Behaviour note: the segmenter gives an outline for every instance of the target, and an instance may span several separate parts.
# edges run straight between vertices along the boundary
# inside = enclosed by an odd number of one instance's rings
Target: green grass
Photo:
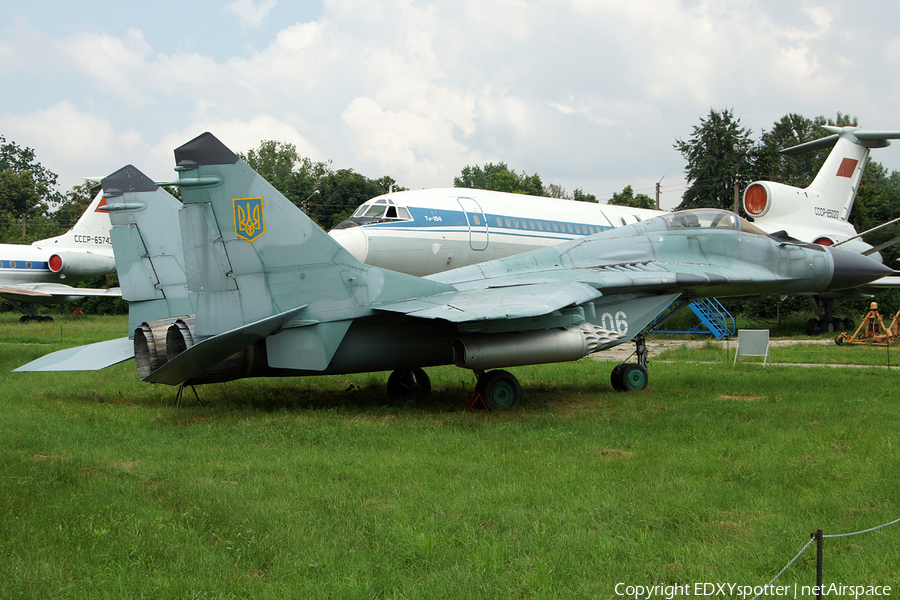
[[[783,346],[770,345],[768,364],[856,365],[861,366],[883,366],[900,367],[900,346],[893,347],[865,345],[848,345],[838,346],[832,343],[822,344],[811,344],[798,342]],[[666,350],[659,355],[658,359],[667,361],[720,362],[732,365],[737,347],[737,339],[726,342],[708,341],[696,347],[687,346]],[[739,363],[763,363],[762,357],[741,357]],[[653,346],[652,336],[647,343]]]
[[[731,366],[731,356],[708,360],[709,347],[685,360],[652,362],[649,389],[637,394],[613,393],[609,384],[610,363],[591,361],[511,369],[523,382],[525,407],[494,414],[461,409],[474,378],[453,367],[429,369],[436,393],[426,402],[410,405],[389,401],[384,390],[387,373],[301,379],[248,380],[198,388],[202,406],[188,393],[183,409],[172,409],[174,388],[139,383],[132,363],[93,373],[8,373],[9,369],[53,349],[124,334],[125,319],[106,319],[66,322],[43,325],[0,324],[0,598],[615,598],[614,584],[709,582],[767,583],[820,527],[828,534],[862,530],[900,517],[897,373],[880,369]],[[900,524],[875,533],[826,541],[825,582],[890,585],[900,580]],[[815,585],[815,554],[812,547],[778,582]],[[832,353],[830,346],[816,347],[812,359]]]

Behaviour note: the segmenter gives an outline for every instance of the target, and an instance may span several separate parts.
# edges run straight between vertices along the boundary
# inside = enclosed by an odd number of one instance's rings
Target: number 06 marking
[[[601,317],[601,326],[607,329],[616,331],[621,335],[625,335],[628,331],[627,315],[622,311],[617,311],[614,317],[612,313],[603,313]]]

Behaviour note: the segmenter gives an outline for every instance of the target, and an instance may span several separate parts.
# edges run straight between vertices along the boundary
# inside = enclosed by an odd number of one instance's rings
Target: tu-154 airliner
[[[424,367],[453,364],[473,371],[477,377],[476,391],[490,408],[515,406],[522,400],[519,382],[506,367],[575,360],[631,340],[676,299],[813,293],[853,287],[894,272],[880,263],[853,252],[773,238],[730,212],[710,209],[667,214],[532,251],[420,278],[361,263],[215,137],[207,132],[174,151],[182,201],[177,200],[130,164],[102,181],[123,297],[129,301],[130,337],[52,353],[16,370],[25,371],[98,369],[134,357],[142,381],[179,386],[225,381],[247,377],[296,376],[389,371],[388,391],[392,396],[423,395],[431,389]],[[638,363],[616,366],[611,381],[618,390],[642,389],[648,382],[646,369]]]

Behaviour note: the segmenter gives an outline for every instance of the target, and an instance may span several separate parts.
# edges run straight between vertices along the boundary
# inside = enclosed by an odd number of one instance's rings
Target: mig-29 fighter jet
[[[183,205],[130,165],[102,180],[113,229],[111,233],[123,298],[129,301],[131,337],[53,353],[16,371],[98,369],[134,357],[143,381],[181,386],[261,376],[304,376],[392,370],[387,389],[394,396],[425,394],[431,388],[423,367],[452,364],[475,371],[476,389],[489,408],[517,406],[521,400],[520,384],[504,367],[574,360],[632,340],[675,299],[815,293],[853,287],[894,272],[880,263],[849,251],[771,238],[730,211],[707,209],[672,213],[534,251],[420,278],[362,264],[211,134],[205,133],[174,151]],[[643,389],[648,374],[641,364],[622,364],[612,372],[616,389]]]

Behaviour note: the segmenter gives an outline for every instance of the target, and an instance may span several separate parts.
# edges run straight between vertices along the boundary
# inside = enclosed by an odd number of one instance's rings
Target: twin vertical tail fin
[[[143,380],[171,384],[224,380],[277,369],[325,371],[354,319],[372,314],[378,303],[454,290],[450,286],[372,267],[358,261],[262,177],[211,134],[205,133],[174,151],[182,202],[177,211],[176,226],[155,184],[128,171],[110,177],[109,189],[122,188],[121,206],[109,201],[116,226],[113,230],[117,256],[124,252],[122,268],[135,276],[123,284],[123,292],[132,303],[136,360]],[[194,313],[194,320],[178,317]]]

